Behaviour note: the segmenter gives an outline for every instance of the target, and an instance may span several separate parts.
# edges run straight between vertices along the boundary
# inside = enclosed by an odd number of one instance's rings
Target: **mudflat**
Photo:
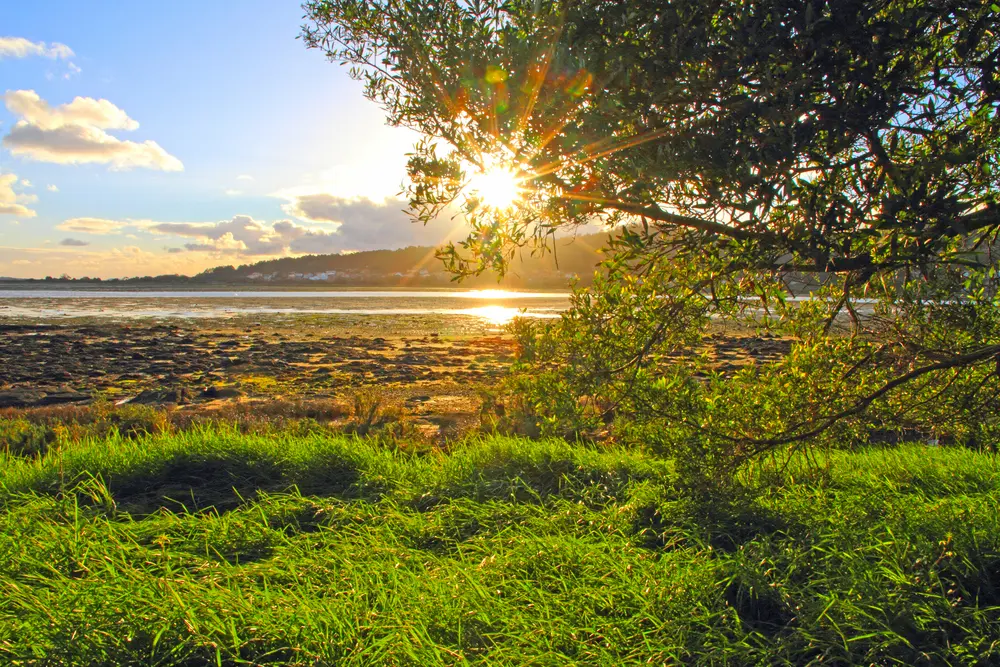
[[[0,409],[32,409],[66,404],[85,405],[96,400],[162,406],[184,411],[210,411],[225,403],[255,404],[276,401],[349,401],[359,390],[377,392],[383,402],[432,429],[460,429],[477,423],[483,389],[495,386],[515,357],[514,340],[493,325],[428,318],[348,318],[299,315],[292,317],[107,321],[98,318],[54,322],[6,320],[0,322]],[[788,341],[745,334],[717,334],[711,339],[711,353],[722,372],[786,353]]]
[[[512,358],[512,340],[498,335],[463,335],[448,337],[407,325],[414,333],[403,335],[388,322],[374,328],[310,317],[276,319],[140,321],[123,322],[89,321],[51,323],[6,321],[0,324],[0,408],[32,408],[62,404],[82,404],[101,399],[117,403],[155,404],[183,410],[207,409],[221,401],[256,402],[274,400],[344,400],[361,387],[371,387],[411,413],[449,412],[460,422],[475,417],[480,403],[475,389],[498,378]]]

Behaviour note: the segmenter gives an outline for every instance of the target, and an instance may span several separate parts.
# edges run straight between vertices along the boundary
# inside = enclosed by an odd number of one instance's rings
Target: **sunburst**
[[[521,200],[523,193],[521,180],[515,171],[502,167],[492,167],[474,174],[470,179],[467,187],[470,195],[489,208],[499,211],[504,211],[512,208]]]

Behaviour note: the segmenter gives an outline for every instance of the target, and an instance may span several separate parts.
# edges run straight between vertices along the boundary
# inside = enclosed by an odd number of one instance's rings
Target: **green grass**
[[[831,455],[828,474],[794,465],[757,499],[720,508],[699,507],[675,494],[671,465],[640,453],[501,438],[469,442],[447,453],[410,454],[374,441],[325,436],[248,436],[224,430],[202,430],[135,440],[108,438],[46,452],[40,459],[0,457],[0,664],[93,665],[303,664],[424,665],[476,662],[513,665],[630,664],[814,664],[987,665],[1000,663],[1000,468],[996,456],[922,447]]]

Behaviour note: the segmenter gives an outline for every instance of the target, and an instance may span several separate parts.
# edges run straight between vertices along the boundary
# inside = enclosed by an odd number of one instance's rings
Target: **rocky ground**
[[[415,413],[436,409],[474,414],[479,409],[476,388],[496,378],[511,359],[511,341],[500,337],[474,337],[444,340],[439,335],[374,337],[355,332],[339,335],[319,325],[275,326],[260,324],[237,329],[224,323],[187,322],[155,323],[122,324],[0,324],[0,408],[24,408],[71,403],[84,403],[100,398],[119,403],[175,405],[189,409],[220,400],[243,401],[342,398],[368,385]]]
[[[64,404],[85,404],[100,399],[116,403],[165,405],[184,410],[206,409],[222,401],[248,403],[275,400],[348,400],[364,387],[378,393],[381,400],[428,424],[472,423],[478,418],[480,388],[493,386],[513,358],[513,341],[501,335],[442,337],[435,333],[373,335],[368,331],[313,320],[269,322],[194,321],[168,321],[28,323],[0,322],[0,408],[32,408]],[[750,362],[768,360],[787,351],[788,341],[753,336],[716,334],[711,352],[723,372]]]

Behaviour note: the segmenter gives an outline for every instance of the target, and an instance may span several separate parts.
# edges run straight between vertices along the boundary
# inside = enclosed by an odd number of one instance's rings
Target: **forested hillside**
[[[216,267],[194,277],[197,282],[283,282],[309,280],[340,283],[375,284],[450,284],[451,276],[445,272],[432,247],[408,247],[396,250],[380,250],[334,255],[313,255],[272,259],[245,265]],[[558,239],[555,243],[555,252],[532,256],[526,251],[512,263],[510,273],[498,283],[507,286],[562,286],[575,276],[587,283],[603,256],[601,250],[608,238],[606,232]],[[496,274],[488,273],[466,280],[463,285],[497,285]]]

